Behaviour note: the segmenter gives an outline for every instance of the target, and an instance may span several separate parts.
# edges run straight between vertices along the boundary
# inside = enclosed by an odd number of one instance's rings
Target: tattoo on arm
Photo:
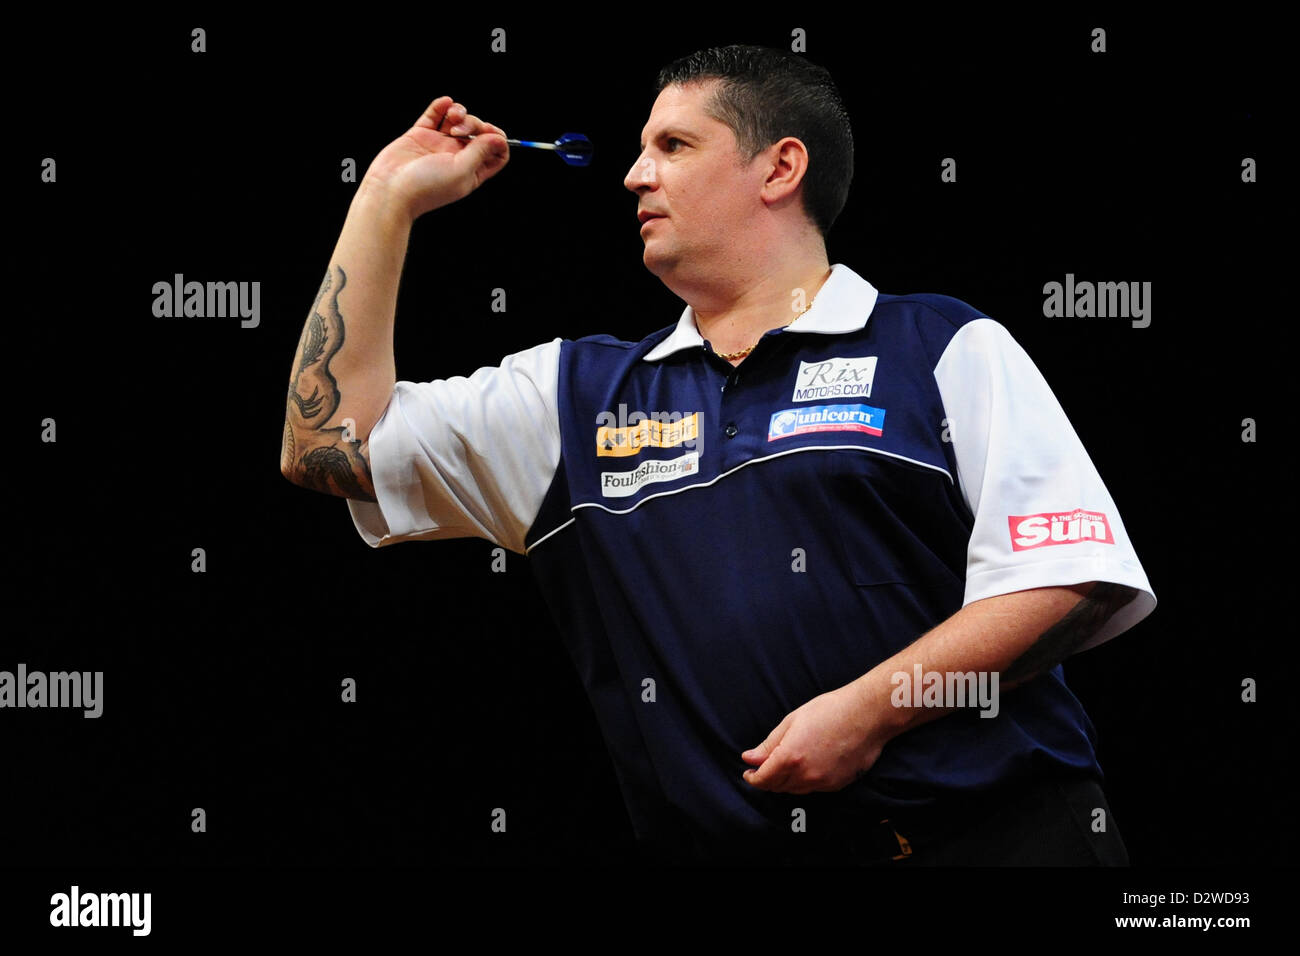
[[[1130,601],[1135,593],[1133,588],[1108,582],[1098,582],[1063,618],[1041,635],[1035,643],[1003,672],[1001,679],[1004,685],[1029,679],[1047,671],[1062,661],[1095,634],[1114,613]]]
[[[339,407],[341,396],[335,379],[329,368],[330,361],[343,345],[345,334],[344,321],[339,308],[339,295],[346,284],[346,274],[339,265],[325,275],[299,342],[298,358],[286,401],[286,417],[282,450],[282,465],[295,475],[299,484],[328,494],[375,502],[373,481],[363,442],[355,436],[346,437],[344,427],[323,428]]]

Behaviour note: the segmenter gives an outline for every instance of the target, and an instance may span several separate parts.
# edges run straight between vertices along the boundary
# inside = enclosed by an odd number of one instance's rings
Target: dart
[[[587,137],[579,133],[566,133],[553,143],[507,139],[508,145],[535,148],[553,151],[567,164],[573,166],[587,166],[591,160],[593,148]],[[454,138],[469,140],[475,137],[466,135]]]

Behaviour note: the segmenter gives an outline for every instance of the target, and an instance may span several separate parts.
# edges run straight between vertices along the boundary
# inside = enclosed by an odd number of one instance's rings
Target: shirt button
[[[729,438],[733,438],[737,434],[738,430],[734,423],[729,423],[724,430],[724,434]]]

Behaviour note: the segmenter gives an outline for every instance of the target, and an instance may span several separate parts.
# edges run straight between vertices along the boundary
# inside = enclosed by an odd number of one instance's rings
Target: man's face
[[[764,177],[763,155],[742,167],[734,133],[727,125],[706,115],[703,108],[719,80],[711,80],[686,86],[668,86],[658,95],[642,134],[641,153],[624,179],[626,188],[638,194],[638,212],[660,215],[639,227],[644,244],[643,261],[647,268],[666,282],[676,275],[686,279],[704,274],[741,254],[747,222],[763,208],[760,193]]]

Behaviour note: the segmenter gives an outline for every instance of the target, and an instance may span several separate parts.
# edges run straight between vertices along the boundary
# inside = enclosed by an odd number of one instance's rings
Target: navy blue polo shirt
[[[461,378],[398,385],[369,442],[378,503],[348,501],[358,531],[370,546],[475,534],[527,555],[593,704],[639,836],[651,838],[684,825],[716,838],[788,832],[794,809],[806,812],[808,828],[945,803],[1026,776],[1039,761],[1100,775],[1092,724],[1058,668],[1001,696],[996,718],[968,707],[906,732],[888,743],[870,772],[840,792],[799,795],[759,791],[744,780],[741,753],[760,743],[787,714],[813,698],[854,681],[974,600],[1031,588],[1111,580],[1138,592],[1084,648],[1109,640],[1152,612],[1156,600],[1109,493],[1045,380],[1001,323],[946,295],[884,295],[846,266],[837,263],[807,312],[765,335],[737,368],[724,361],[701,339],[689,305],[676,323],[634,343],[602,335],[552,341]]]

